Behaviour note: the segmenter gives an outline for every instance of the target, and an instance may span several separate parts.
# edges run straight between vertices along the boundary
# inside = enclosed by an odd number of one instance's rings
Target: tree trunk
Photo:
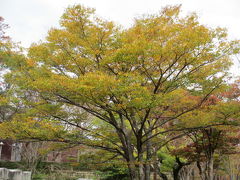
[[[156,169],[154,169],[153,180],[157,180],[157,174]]]
[[[180,180],[180,178],[179,173],[183,166],[184,166],[183,162],[182,164],[180,160],[177,156],[176,158],[176,162],[173,168],[173,176],[174,180]]]
[[[150,162],[151,163],[152,154],[151,150],[152,151],[151,147],[152,143],[151,145],[151,140],[148,140],[146,143],[146,151],[147,155],[146,153],[147,161],[145,167],[145,180],[150,180],[151,170],[151,166]],[[148,138],[153,134],[151,133],[149,133],[147,137]]]
[[[179,171],[180,173],[180,168],[176,168],[178,169],[173,169],[173,179],[176,180],[180,180]]]
[[[204,174],[202,169],[200,161],[197,161],[196,164],[199,171],[199,173],[201,180],[202,180],[206,179],[204,178]]]
[[[145,170],[145,180],[150,180],[151,172],[151,168],[150,164],[147,163],[149,162],[147,162]]]
[[[204,179],[209,180],[213,180],[214,179],[213,164],[213,157],[211,156],[208,161],[207,164],[207,177]]]
[[[168,177],[164,174],[159,171],[159,176],[164,180],[168,180]]]
[[[145,180],[144,166],[143,163],[143,156],[141,152],[139,155],[138,168],[139,176],[139,180]]]
[[[130,179],[133,180],[139,180],[137,168],[136,167],[133,163],[134,162],[129,162],[128,164],[128,168],[130,176]]]

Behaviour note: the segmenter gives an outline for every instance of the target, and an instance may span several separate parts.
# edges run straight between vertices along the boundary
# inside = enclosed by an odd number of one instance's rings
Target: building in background
[[[22,147],[22,143],[12,142],[14,141],[8,140],[2,140],[0,143],[0,160],[3,161],[9,161],[16,162],[21,161],[21,155]]]

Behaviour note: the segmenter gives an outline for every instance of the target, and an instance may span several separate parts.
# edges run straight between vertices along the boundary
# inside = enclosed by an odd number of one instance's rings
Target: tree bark
[[[150,165],[152,156],[152,151],[151,146],[152,148],[151,140],[148,140],[146,143],[146,154],[147,152],[146,156],[147,158],[145,159],[147,159],[145,167],[145,180],[150,180],[151,172],[151,163]],[[147,137],[147,138],[151,135],[153,134],[151,132]]]
[[[176,157],[176,163],[174,167],[173,168],[173,176],[174,180],[180,180],[180,175],[179,174],[182,168],[187,165],[190,165],[190,163],[187,163],[181,162],[179,157]]]
[[[214,179],[213,164],[213,157],[211,156],[208,161],[207,164],[207,177],[204,179],[209,180],[213,180]]]
[[[130,179],[133,180],[139,180],[136,167],[134,167],[136,166],[130,163],[128,165],[129,175],[130,173]]]
[[[200,161],[197,161],[196,164],[198,168],[199,172],[199,173],[201,180],[204,180],[204,173],[203,173]]]
[[[139,176],[139,180],[145,180],[144,166],[143,163],[143,155],[140,151],[140,154],[137,156],[139,156],[138,167]]]

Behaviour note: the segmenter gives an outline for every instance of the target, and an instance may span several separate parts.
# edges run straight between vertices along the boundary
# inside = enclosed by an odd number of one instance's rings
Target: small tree
[[[186,147],[177,148],[173,150],[173,154],[181,157],[185,157],[190,163],[196,162],[197,167],[201,178],[206,180],[213,180],[217,167],[219,158],[217,157],[236,153],[238,151],[239,137],[239,127],[238,129],[240,108],[239,99],[240,95],[239,90],[239,83],[234,83],[223,93],[213,95],[206,101],[202,107],[202,111],[197,113],[193,111],[195,118],[189,117],[193,120],[196,118],[203,122],[207,119],[207,122],[215,122],[222,123],[230,126],[211,127],[192,130],[185,133],[191,141],[185,139]]]

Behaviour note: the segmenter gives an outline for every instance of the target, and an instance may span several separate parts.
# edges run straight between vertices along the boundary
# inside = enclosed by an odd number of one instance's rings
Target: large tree
[[[171,139],[182,136],[178,132],[184,129],[181,125],[182,118],[195,115],[191,112],[198,110],[214,91],[218,91],[223,85],[227,70],[231,64],[230,56],[238,51],[238,41],[228,41],[226,31],[220,28],[214,29],[200,24],[195,13],[184,17],[180,16],[180,7],[176,6],[165,8],[158,14],[144,16],[136,19],[131,27],[123,30],[112,22],[101,19],[94,14],[94,9],[84,7],[79,5],[75,5],[66,9],[60,21],[60,28],[52,28],[48,33],[46,41],[33,44],[29,50],[27,58],[18,58],[13,62],[5,61],[12,71],[5,78],[13,84],[15,97],[20,97],[19,101],[28,108],[25,112],[16,116],[11,125],[15,132],[21,133],[21,138],[58,141],[74,144],[82,144],[106,150],[120,155],[126,161],[132,179],[150,179],[150,168],[160,170],[160,166],[156,152],[168,141],[166,134],[171,132]],[[187,129],[214,125],[214,122],[200,124],[197,119]]]

